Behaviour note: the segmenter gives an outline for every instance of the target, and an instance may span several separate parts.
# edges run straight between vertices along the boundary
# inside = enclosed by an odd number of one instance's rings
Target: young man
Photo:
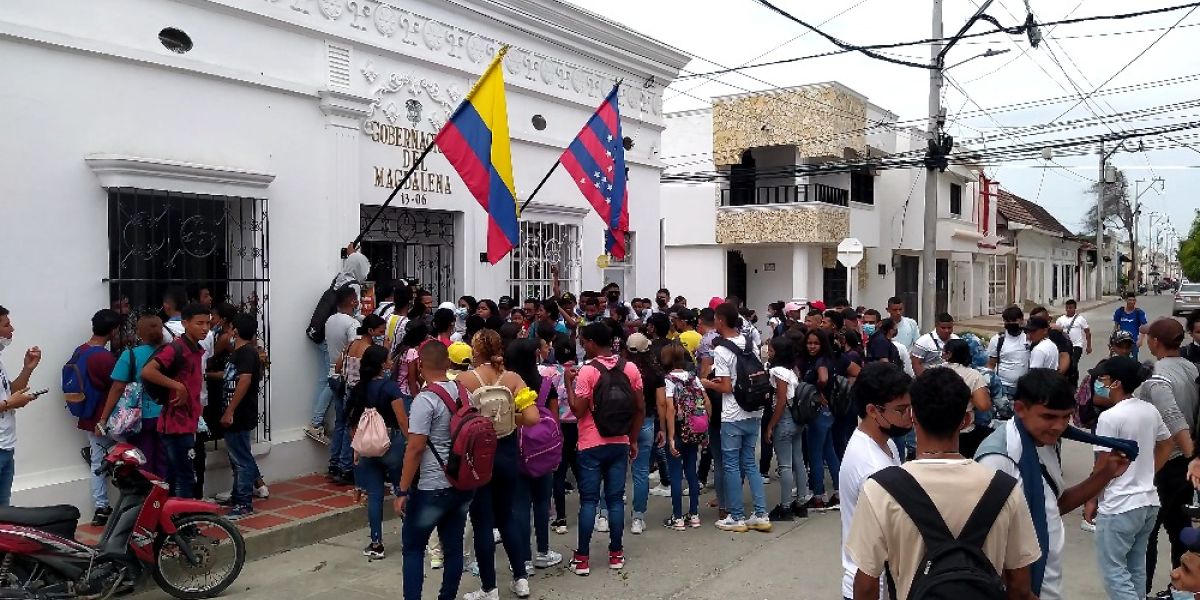
[[[704,449],[698,469],[699,478],[703,485],[708,486],[710,470],[713,475],[712,485],[715,489],[719,515],[722,519],[726,517],[725,506],[724,472],[720,447],[721,414],[723,409],[722,402],[723,395],[706,387],[706,394],[713,410],[709,415],[709,445]],[[714,359],[714,345],[719,334],[716,328],[715,313],[712,309],[705,308],[698,312],[698,331],[701,335],[701,340],[696,352],[697,373],[702,381],[711,379]]]
[[[1059,317],[1055,324],[1055,329],[1063,332],[1070,340],[1072,344],[1072,370],[1077,373],[1080,359],[1084,353],[1092,354],[1092,336],[1089,323],[1083,315],[1078,313],[1077,301],[1070,299],[1064,304],[1065,314]]]
[[[1023,330],[1024,313],[1018,306],[1009,306],[1001,313],[1005,332],[992,337],[987,349],[988,368],[993,370],[998,381],[993,384],[993,409],[995,418],[999,420],[1007,420],[1012,418],[1012,399],[1015,392],[1017,382],[1029,369],[1030,353],[1026,334]]]
[[[759,531],[770,531],[771,525],[767,512],[764,488],[755,452],[761,427],[762,410],[751,412],[743,410],[735,400],[734,391],[737,381],[740,350],[746,347],[747,341],[741,330],[741,318],[735,305],[726,302],[718,306],[715,312],[717,330],[720,337],[714,341],[712,379],[701,379],[703,387],[722,395],[721,404],[721,452],[727,516],[716,523],[717,528],[728,531],[743,532],[752,529]],[[748,481],[753,501],[753,510],[748,519],[744,508],[742,480]]]
[[[91,492],[95,510],[92,525],[104,526],[112,512],[108,499],[108,475],[95,473],[103,466],[103,460],[113,443],[112,438],[97,433],[96,427],[112,384],[111,376],[117,357],[105,347],[115,338],[123,323],[121,316],[111,309],[102,309],[94,314],[91,320],[92,336],[74,351],[79,356],[95,397],[83,400],[94,403],[94,411],[77,419],[77,427],[85,433],[89,446]]]
[[[642,394],[642,381],[638,369],[633,364],[619,360],[612,352],[613,331],[606,323],[590,323],[581,330],[580,337],[588,362],[578,369],[572,369],[565,372],[571,410],[578,420],[579,433],[578,450],[580,507],[578,545],[568,568],[577,575],[585,576],[590,573],[590,545],[603,485],[603,498],[610,518],[609,569],[621,569],[624,565],[622,538],[624,521],[624,495],[628,462],[638,457],[638,447],[630,441],[636,440],[644,422],[645,409]],[[611,380],[623,377],[628,380],[636,411],[628,435],[605,437],[600,435],[593,414],[596,390],[602,378],[597,364],[609,372]]]
[[[403,556],[403,600],[421,600],[424,575],[424,558],[431,534],[437,530],[444,558],[442,582],[438,595],[438,600],[452,600],[456,598],[463,571],[463,541],[472,492],[452,488],[437,457],[449,457],[451,449],[451,412],[431,386],[438,386],[455,402],[459,397],[458,384],[448,381],[447,373],[450,363],[446,346],[435,340],[422,345],[419,355],[420,374],[428,386],[414,398],[409,416],[409,433],[400,483],[396,492],[395,511],[404,518],[402,528]]]
[[[1173,445],[1170,434],[1158,410],[1152,405],[1131,394],[1142,384],[1141,365],[1133,358],[1115,357],[1100,362],[1090,373],[1093,377],[1095,394],[1110,399],[1112,407],[1100,414],[1095,434],[1137,441],[1139,454],[1126,471],[1107,485],[1100,499],[1096,521],[1096,557],[1110,599],[1141,598],[1147,589],[1146,562],[1147,544],[1157,519],[1160,502],[1154,483],[1155,473],[1165,462]],[[1113,453],[1107,448],[1097,446],[1095,450],[1097,466],[1112,459]]]
[[[958,375],[948,369],[929,369],[916,378],[909,391],[917,436],[917,456],[900,467],[888,467],[863,483],[846,544],[846,552],[857,567],[852,596],[853,600],[878,600],[881,590],[880,578],[886,568],[893,575],[898,599],[907,600],[915,576],[919,576],[927,548],[918,528],[906,508],[885,486],[891,487],[891,480],[907,481],[905,488],[916,486],[922,490],[952,535],[959,535],[996,478],[1009,479],[958,454],[958,434],[968,421],[969,391]],[[1009,599],[1032,600],[1029,567],[1039,556],[1038,542],[1020,488],[1014,486],[1002,504],[982,542],[981,549],[1005,583]]]
[[[35,346],[28,349],[24,355],[21,369],[16,378],[10,378],[2,361],[0,361],[0,506],[10,506],[11,490],[15,471],[14,452],[16,441],[16,426],[15,411],[29,404],[35,398],[29,394],[28,381],[41,360],[41,351],[39,347]],[[0,305],[0,354],[12,343],[15,329],[12,323],[9,310]]]
[[[670,291],[666,288],[662,288],[657,291],[655,297],[655,305],[654,312],[661,313],[665,313],[669,311],[671,302],[671,296]]]
[[[677,334],[677,338],[679,342],[688,352],[688,358],[694,363],[696,359],[696,354],[703,337],[697,330],[698,324],[698,318],[695,312],[690,309],[684,308],[680,308],[675,314],[673,325],[674,330]]]
[[[1044,318],[1035,316],[1030,318],[1023,328],[1030,346],[1029,363],[1029,369],[1049,369],[1064,374],[1062,367],[1069,366],[1069,353],[1064,357],[1060,355],[1059,348],[1049,339],[1050,327],[1049,322]]]
[[[925,369],[936,366],[942,362],[942,353],[946,342],[952,339],[960,339],[954,332],[954,318],[947,313],[942,313],[936,316],[934,331],[920,337],[911,347],[911,360],[914,372],[919,376]]]
[[[908,348],[912,348],[920,334],[918,324],[914,319],[904,316],[904,305],[902,300],[898,297],[891,297],[888,301],[886,310],[889,316],[897,326],[897,334],[896,341]]]
[[[1037,318],[1044,319],[1047,324],[1047,338],[1056,346],[1059,360],[1056,370],[1068,378],[1074,386],[1078,384],[1078,374],[1072,361],[1073,344],[1067,335],[1053,326],[1054,322],[1048,310],[1042,306],[1035,306],[1030,313],[1030,320]]]
[[[254,316],[242,313],[235,316],[227,327],[231,327],[234,349],[226,368],[224,379],[225,407],[220,422],[224,430],[224,438],[233,475],[233,486],[230,499],[231,509],[227,516],[236,519],[253,513],[252,500],[257,484],[261,477],[257,463],[251,451],[251,432],[258,426],[258,399],[263,369],[258,350],[254,342],[257,334],[258,324]]]
[[[333,432],[330,441],[330,453],[328,476],[334,483],[341,485],[349,485],[353,484],[352,461],[352,451],[350,447],[349,432],[345,419],[346,413],[345,406],[348,392],[345,388],[344,379],[336,373],[336,367],[350,342],[357,337],[357,330],[360,324],[355,315],[359,308],[359,300],[357,292],[352,287],[342,287],[336,293],[337,311],[326,320],[325,329],[326,341],[330,363],[328,367],[329,386],[333,393],[331,402],[334,408],[335,419]]]
[[[1200,310],[1196,310],[1191,313],[1187,319],[1186,329],[1190,337],[1186,344],[1181,346],[1180,355],[1194,363],[1200,363]]]
[[[1082,482],[1068,489],[1065,485],[1057,451],[1059,441],[1068,427],[1075,408],[1074,390],[1063,376],[1050,369],[1033,369],[1018,380],[1015,393],[1015,417],[999,428],[982,443],[975,456],[980,464],[1019,479],[1043,555],[1030,571],[1030,588],[1040,600],[1058,600],[1063,597],[1062,566],[1065,538],[1061,515],[1073,511],[1098,494],[1113,479],[1123,473],[1130,461],[1115,452],[1110,459],[1098,464],[1094,471]]]
[[[1141,335],[1141,328],[1149,323],[1145,311],[1137,307],[1137,295],[1133,292],[1128,292],[1125,296],[1125,304],[1115,310],[1113,318],[1114,326],[1114,332],[1119,330],[1129,332],[1134,340],[1133,358],[1137,359],[1142,342]]]
[[[858,415],[862,419],[847,445],[839,474],[839,491],[841,495],[842,551],[842,594],[846,599],[854,596],[854,582],[858,567],[847,551],[849,536],[862,485],[873,474],[889,466],[899,466],[902,461],[898,450],[892,439],[906,435],[913,427],[909,387],[912,379],[896,366],[886,362],[873,362],[864,367],[851,390],[851,396]]]
[[[163,296],[161,310],[164,316],[164,341],[168,343],[184,334],[184,328],[181,316],[182,309],[188,304],[186,290],[181,286],[171,286],[166,289]]]
[[[204,350],[199,344],[209,333],[210,311],[198,302],[185,306],[181,314],[184,334],[160,349],[144,367],[142,373],[143,381],[171,390],[170,400],[163,407],[158,423],[158,428],[168,459],[172,492],[175,497],[194,498],[195,470],[192,458],[197,428],[201,414],[200,392],[203,385],[204,368],[202,362]]]

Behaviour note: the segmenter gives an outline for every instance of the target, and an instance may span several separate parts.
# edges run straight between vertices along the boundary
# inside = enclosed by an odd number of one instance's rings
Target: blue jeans
[[[831,474],[835,492],[837,487],[840,467],[840,462],[834,450],[832,435],[833,415],[826,409],[822,409],[807,430],[808,456],[811,463],[810,486],[814,494],[821,496],[825,495],[825,486],[824,471],[827,464]]]
[[[108,490],[108,476],[103,474],[97,475],[96,471],[100,469],[109,450],[115,443],[111,438],[98,436],[93,431],[89,431],[85,433],[89,444],[91,480],[91,493],[95,509],[109,507]]]
[[[808,494],[808,477],[804,462],[802,435],[803,427],[798,426],[789,414],[784,414],[777,424],[773,434],[774,451],[777,458],[777,473],[779,478],[780,498],[780,505],[786,507],[793,502],[804,503]]]
[[[328,411],[333,398],[333,394],[328,382],[330,359],[326,343],[320,343],[319,351],[320,366],[318,372],[318,377],[316,393],[314,400],[310,425],[314,426],[323,428]]]
[[[531,535],[536,535],[536,552],[543,555],[549,551],[549,515],[554,473],[549,473],[537,478],[533,478],[523,475],[518,478],[516,489],[516,496],[514,500],[515,519],[519,532],[519,542],[523,551],[523,561],[531,561],[533,556],[530,544]]]
[[[667,463],[671,480],[672,517],[679,518],[683,516],[682,507],[682,487],[685,476],[690,496],[688,514],[697,515],[699,509],[700,487],[697,468],[697,461],[700,448],[698,444],[684,444],[678,438],[675,442],[676,450],[681,454],[677,458],[667,451]]]
[[[650,463],[653,457],[655,417],[646,416],[638,437],[638,456],[633,460],[632,469],[633,501],[632,518],[637,519],[644,519],[649,495],[649,471]]]
[[[493,476],[490,482],[477,490],[471,503],[469,514],[474,536],[473,543],[479,570],[482,589],[486,592],[496,588],[495,544],[493,528],[500,530],[501,538],[514,580],[527,578],[521,547],[528,545],[527,538],[523,545],[519,538],[520,529],[514,517],[513,506],[519,474],[519,463],[518,432],[499,440],[493,467]]]
[[[195,485],[194,450],[196,435],[192,434],[162,434],[161,439],[168,458],[169,466],[169,473],[168,480],[171,486],[172,495],[181,498],[193,498]]]
[[[603,484],[603,496],[610,518],[609,552],[621,551],[624,521],[624,500],[626,471],[628,466],[629,446],[625,444],[606,444],[579,451],[578,458],[580,475],[579,488],[580,499],[578,545],[576,553],[582,556],[590,556],[590,543],[594,528],[597,506],[601,498],[601,485]]]
[[[247,507],[252,506],[252,497],[255,481],[260,478],[259,469],[251,449],[251,430],[242,431],[225,431],[224,438],[233,476],[233,484],[231,492],[231,502],[234,506]]]
[[[11,499],[11,492],[14,475],[14,450],[0,450],[0,506],[9,506]]]
[[[436,527],[443,550],[444,564],[441,586],[437,598],[441,600],[452,600],[456,599],[463,570],[463,542],[468,511],[472,497],[471,493],[448,488],[437,490],[420,490],[413,487],[407,502],[406,515],[402,526],[403,566],[403,599],[408,600],[420,600],[422,596],[426,548],[432,533]]]
[[[1096,553],[1098,565],[1103,577],[1105,588],[1111,600],[1138,599],[1143,598],[1146,587],[1146,555],[1147,545],[1158,515],[1159,507],[1148,506],[1134,509],[1118,514],[1098,514],[1096,518]]]
[[[383,506],[385,493],[385,484],[398,485],[403,464],[406,447],[406,440],[402,432],[398,430],[389,430],[391,444],[387,452],[381,457],[361,457],[355,469],[355,483],[367,491],[367,510],[370,533],[370,542],[375,543],[382,543]]]
[[[350,471],[352,467],[353,455],[349,437],[349,429],[346,419],[346,398],[331,392],[332,402],[335,412],[335,421],[333,433],[330,442],[330,454],[329,467],[343,472]]]
[[[726,507],[730,516],[737,520],[746,518],[742,489],[742,480],[748,480],[753,503],[754,515],[766,515],[764,487],[755,454],[761,426],[759,417],[722,423],[721,433]]]

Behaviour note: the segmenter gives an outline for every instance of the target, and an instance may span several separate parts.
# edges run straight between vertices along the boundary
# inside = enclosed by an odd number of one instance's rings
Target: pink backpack
[[[521,427],[519,440],[520,460],[519,465],[521,474],[536,478],[555,472],[561,462],[563,451],[563,435],[556,419],[546,405],[546,400],[553,383],[549,378],[543,377],[537,401],[539,416],[537,424]]]
[[[391,447],[391,441],[387,426],[382,417],[376,409],[368,407],[363,412],[351,444],[352,449],[361,457],[380,457],[385,455]]]

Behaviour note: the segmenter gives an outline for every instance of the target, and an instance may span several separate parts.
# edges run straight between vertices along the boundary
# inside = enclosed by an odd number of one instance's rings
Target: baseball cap
[[[1023,328],[1026,332],[1044,329],[1049,329],[1050,325],[1046,318],[1038,316],[1039,317],[1031,317]]]
[[[1130,332],[1122,330],[1114,332],[1110,338],[1109,345],[1116,345],[1124,343],[1133,344],[1135,340]]]
[[[826,310],[826,305],[822,300],[817,300],[809,303],[809,307],[816,310],[822,311],[822,312]]]
[[[438,310],[446,309],[454,311],[456,307],[455,307],[454,303],[450,302],[444,302],[439,305]]]
[[[448,353],[450,362],[460,366],[469,364],[472,356],[472,350],[470,346],[463,342],[453,342],[448,348]]]
[[[697,322],[697,316],[695,312],[687,308],[681,308],[674,313],[677,319],[693,325]]]
[[[631,353],[637,353],[648,352],[650,345],[650,339],[641,333],[634,333],[629,336],[626,341],[626,346]]]
[[[719,306],[725,302],[722,298],[714,296],[710,300],[708,304],[708,308],[715,310]]]
[[[783,308],[785,314],[793,312],[797,312],[805,310],[803,304],[793,301],[785,304],[784,309]]]
[[[506,308],[511,308],[513,305],[513,299],[509,296],[502,296],[497,303],[499,307]]]
[[[1106,376],[1121,382],[1123,388],[1130,393],[1144,382],[1145,378],[1142,374],[1142,366],[1137,360],[1130,357],[1115,356],[1101,361],[1089,373],[1095,378]]]

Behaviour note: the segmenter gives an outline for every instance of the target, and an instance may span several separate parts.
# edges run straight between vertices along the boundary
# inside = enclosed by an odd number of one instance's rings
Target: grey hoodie
[[[356,252],[348,256],[343,260],[341,271],[334,280],[334,289],[339,289],[346,284],[352,281],[357,281],[358,283],[351,286],[356,292],[361,300],[362,288],[360,284],[366,280],[370,270],[370,262],[362,253]],[[357,312],[356,317],[360,316]]]

